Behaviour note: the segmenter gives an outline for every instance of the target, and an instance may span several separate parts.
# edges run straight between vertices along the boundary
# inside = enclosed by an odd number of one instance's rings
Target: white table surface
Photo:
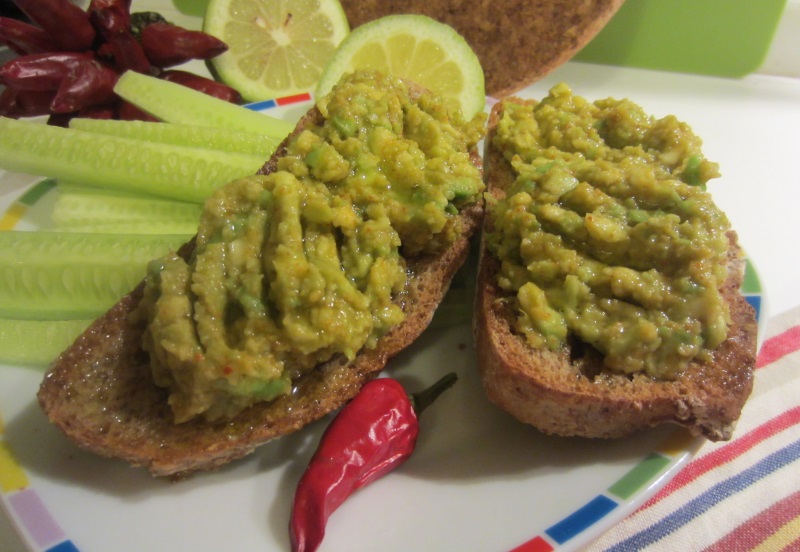
[[[800,264],[796,261],[797,242],[800,237],[800,171],[796,168],[800,157],[800,79],[759,75],[752,75],[742,79],[726,79],[573,63],[568,63],[524,92],[527,96],[540,97],[546,94],[549,87],[560,81],[567,82],[577,94],[593,99],[605,97],[629,97],[657,116],[672,113],[690,124],[703,139],[705,155],[720,164],[723,177],[708,184],[718,204],[728,215],[747,253],[754,262],[766,293],[769,314],[774,315],[800,305]],[[6,552],[20,552],[25,550],[6,517],[0,513],[0,549]],[[15,192],[0,191],[0,206],[6,205]]]

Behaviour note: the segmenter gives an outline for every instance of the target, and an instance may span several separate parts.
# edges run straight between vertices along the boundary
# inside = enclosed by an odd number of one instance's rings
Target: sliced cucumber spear
[[[69,124],[70,128],[114,136],[130,138],[152,142],[248,154],[261,156],[264,161],[272,155],[280,141],[276,138],[267,135],[232,129],[154,122],[92,119],[86,118],[73,118]]]
[[[51,216],[55,229],[60,231],[127,234],[131,233],[154,234],[195,234],[203,207],[199,204],[141,195],[118,192],[59,182]]]
[[[153,195],[186,201],[202,203],[216,188],[238,178],[254,174],[266,162],[265,156],[227,152],[150,142],[46,125],[29,121],[21,121],[0,117],[0,167],[11,171],[44,176],[88,185]]]
[[[77,337],[88,327],[91,321],[82,319],[50,321],[5,319],[0,319],[0,363],[14,365],[37,367],[45,367],[51,362],[63,351],[72,344]]]
[[[176,249],[189,239],[190,235],[126,235],[12,231],[1,231],[0,236],[0,318],[19,319],[59,320],[79,318],[92,318],[99,315],[136,286],[145,277],[147,264],[152,260]]]
[[[234,129],[269,135],[282,141],[295,127],[287,122],[211,96],[175,83],[131,71],[127,71],[121,75],[114,89],[116,94],[162,121],[172,123]]]

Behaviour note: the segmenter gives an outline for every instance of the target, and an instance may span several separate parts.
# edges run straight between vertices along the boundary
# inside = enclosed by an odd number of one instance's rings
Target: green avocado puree
[[[457,237],[456,217],[460,208],[479,199],[483,189],[480,171],[470,162],[468,151],[482,138],[485,114],[468,122],[429,93],[413,100],[402,81],[375,73],[359,72],[344,78],[318,105],[325,123],[301,132],[289,144],[274,173],[240,179],[219,189],[206,203],[197,234],[195,250],[188,263],[174,253],[151,263],[142,305],[148,320],[143,346],[150,354],[154,381],[170,391],[169,401],[177,423],[200,416],[207,420],[229,419],[256,402],[267,401],[291,392],[294,379],[337,354],[353,359],[362,348],[373,348],[380,337],[405,319],[401,300],[409,277],[405,257],[436,253]]]
[[[608,370],[630,374],[642,372],[660,379],[673,379],[692,359],[703,358],[726,338],[730,315],[718,289],[727,276],[728,221],[705,190],[706,181],[718,176],[717,165],[703,158],[700,139],[673,116],[655,119],[629,100],[605,99],[590,103],[560,83],[542,101],[529,105],[507,102],[493,142],[515,169],[516,179],[501,200],[489,200],[488,210],[495,226],[486,243],[501,262],[499,286],[511,293],[518,312],[515,328],[533,347],[559,349],[571,334],[602,352]]]

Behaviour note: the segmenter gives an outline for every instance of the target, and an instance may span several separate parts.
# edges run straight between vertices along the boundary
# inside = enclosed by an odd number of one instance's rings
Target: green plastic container
[[[577,61],[729,77],[741,77],[758,69],[765,57],[787,0],[627,0],[599,34],[574,57]]]

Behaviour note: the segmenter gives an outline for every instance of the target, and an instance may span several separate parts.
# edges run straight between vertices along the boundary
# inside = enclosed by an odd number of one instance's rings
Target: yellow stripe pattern
[[[788,522],[781,527],[757,546],[752,549],[751,552],[771,552],[784,549],[790,545],[796,542],[800,533],[800,516]]]
[[[29,484],[27,476],[24,471],[16,460],[4,437],[4,431],[5,427],[1,417],[0,420],[0,490],[4,493],[9,493],[26,488]]]
[[[0,219],[0,230],[6,231],[7,230],[13,230],[27,210],[26,207],[18,203],[17,203],[10,206]]]

